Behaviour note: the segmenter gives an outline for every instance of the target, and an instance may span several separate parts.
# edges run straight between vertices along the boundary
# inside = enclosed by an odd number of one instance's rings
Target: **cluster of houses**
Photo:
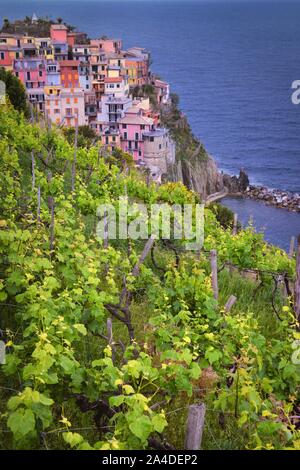
[[[54,125],[70,127],[88,125],[93,128],[102,139],[103,146],[108,149],[120,148],[132,155],[137,164],[149,168],[153,178],[159,181],[167,169],[167,165],[175,161],[175,145],[166,129],[160,125],[160,114],[150,102],[149,98],[133,98],[133,90],[144,85],[152,85],[155,92],[154,96],[158,104],[168,105],[170,98],[169,84],[153,76],[150,70],[150,54],[147,50],[137,47],[122,51],[122,41],[118,39],[101,38],[89,40],[86,34],[69,30],[64,24],[52,24],[50,28],[50,37],[29,37],[28,35],[0,33],[0,66],[9,70],[23,82],[30,102],[38,111],[43,113]]]

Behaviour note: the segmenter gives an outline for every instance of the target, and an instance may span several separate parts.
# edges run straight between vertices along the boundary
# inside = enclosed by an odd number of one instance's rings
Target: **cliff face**
[[[182,160],[178,159],[174,165],[169,168],[168,176],[173,181],[181,181],[190,189],[200,194],[204,200],[210,194],[224,190],[224,184],[222,175],[218,170],[217,166],[214,160],[209,156],[205,159],[198,158],[196,154],[192,159],[188,157]]]
[[[176,95],[172,97],[172,104],[167,108],[161,109],[162,121],[163,125],[169,129],[176,144],[176,163],[168,168],[167,178],[173,181],[181,181],[190,189],[200,194],[204,200],[211,194],[227,189],[229,193],[244,192],[249,184],[248,175],[241,169],[239,177],[227,175],[220,172],[215,161],[206,151],[202,143],[197,140],[193,134],[186,118],[178,108],[178,98]]]

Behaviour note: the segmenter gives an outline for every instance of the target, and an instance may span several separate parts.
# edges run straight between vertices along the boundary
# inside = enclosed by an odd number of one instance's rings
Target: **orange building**
[[[76,88],[80,87],[79,80],[79,67],[80,63],[79,61],[71,60],[62,60],[64,61],[60,61],[60,67],[61,83],[64,88]]]

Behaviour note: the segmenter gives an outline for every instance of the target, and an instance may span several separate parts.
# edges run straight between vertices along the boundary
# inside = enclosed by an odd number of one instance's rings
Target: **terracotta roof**
[[[108,77],[106,78],[105,79],[105,83],[120,83],[124,80],[123,79],[122,77]]]
[[[60,61],[59,63],[61,67],[68,67],[75,66],[79,66],[80,62],[81,61],[71,60],[62,60],[64,61]]]
[[[51,29],[58,30],[67,30],[68,28],[63,24],[53,24],[52,26],[51,24]]]
[[[152,119],[143,117],[139,115],[135,115],[131,116],[127,115],[125,117],[119,120],[118,119],[118,123],[124,124],[143,125],[153,125],[153,121]]]

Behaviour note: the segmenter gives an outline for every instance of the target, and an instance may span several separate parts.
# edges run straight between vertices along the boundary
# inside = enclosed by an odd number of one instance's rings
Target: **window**
[[[19,77],[19,72],[15,72],[15,76],[18,77]]]
[[[76,96],[74,99],[74,103],[77,104],[78,102],[78,98]]]
[[[30,72],[27,72],[27,80],[30,80]]]
[[[154,137],[150,137],[150,142],[154,142]]]
[[[122,129],[127,129],[127,125],[126,124],[122,124]]]
[[[39,77],[42,77],[43,76],[43,72],[41,69],[39,72]]]
[[[20,55],[19,52],[16,52],[16,59],[19,59]]]
[[[163,145],[159,144],[159,150],[161,150],[162,146]]]
[[[106,142],[106,145],[110,144],[109,143],[109,138],[107,137],[105,138]]]
[[[145,130],[145,125],[142,125],[140,126],[141,130]]]
[[[60,113],[60,109],[56,108],[55,110],[54,108],[54,114],[59,114]]]
[[[4,52],[1,52],[0,55],[1,60],[4,60],[5,59],[5,55]]]
[[[127,132],[124,132],[124,138],[126,141],[128,137]]]
[[[135,133],[135,140],[138,141],[139,139],[139,134],[137,133]]]

